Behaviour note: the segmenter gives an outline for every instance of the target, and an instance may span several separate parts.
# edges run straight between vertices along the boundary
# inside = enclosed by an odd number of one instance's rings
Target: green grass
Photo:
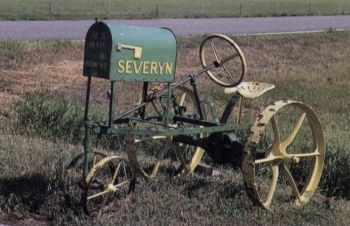
[[[349,58],[350,32],[326,32],[314,34],[295,34],[291,35],[234,37],[244,53],[248,63],[248,72],[246,80],[275,83],[276,88],[254,101],[245,101],[244,122],[239,129],[239,137],[246,137],[249,126],[263,107],[277,100],[286,98],[302,101],[312,106],[320,118],[325,131],[327,148],[325,167],[318,191],[334,199],[321,204],[312,202],[299,209],[287,201],[275,200],[273,212],[268,212],[254,206],[249,199],[244,188],[240,171],[229,166],[219,166],[221,176],[210,178],[197,174],[177,180],[172,179],[169,165],[162,166],[159,176],[154,181],[138,180],[135,193],[129,202],[116,204],[112,213],[106,214],[100,219],[91,218],[84,215],[79,205],[69,205],[65,202],[62,187],[64,168],[72,158],[83,150],[81,143],[83,129],[81,121],[86,79],[82,77],[81,70],[71,70],[66,78],[59,69],[64,61],[68,67],[78,64],[81,68],[82,44],[74,42],[62,45],[55,42],[26,42],[0,43],[4,47],[0,54],[0,59],[4,59],[1,71],[5,76],[0,82],[4,89],[0,91],[0,95],[17,92],[19,99],[15,101],[9,111],[0,117],[0,222],[11,222],[23,224],[33,217],[43,219],[57,225],[85,224],[90,225],[126,225],[156,225],[184,224],[195,225],[268,225],[272,224],[295,225],[349,225],[348,214],[350,210],[349,198],[350,144],[349,138],[350,124],[350,109],[349,98],[350,71]],[[178,80],[186,74],[199,68],[198,57],[198,46],[202,37],[180,37],[179,42],[177,76]],[[227,98],[221,87],[215,85],[204,76],[199,81],[200,97],[214,102],[219,111],[226,102]],[[93,80],[93,95],[99,98],[92,100],[96,107],[93,114],[106,119],[105,93],[106,89],[100,80]],[[123,83],[116,89],[123,95],[118,96],[119,101],[129,108],[134,103],[132,97],[138,98],[139,84]],[[151,142],[141,147],[143,156],[165,146],[164,143]],[[108,143],[99,150],[109,153],[112,146]],[[67,78],[81,78],[80,85]],[[30,84],[38,77],[42,79],[40,83]],[[5,66],[15,60],[17,66]],[[16,53],[11,56],[9,49],[15,49]],[[24,70],[27,74],[25,79],[21,76]],[[59,78],[53,82],[49,76]],[[29,57],[20,57],[24,53]],[[52,90],[52,82],[56,85]]]
[[[139,0],[128,2],[117,0],[98,0],[94,1],[70,0],[60,0],[56,1],[46,0],[28,0],[24,1],[16,0],[12,1],[6,0],[0,1],[0,19],[23,19],[27,20],[40,19],[91,19],[96,17],[101,18],[154,18],[213,17],[266,16],[284,16],[307,15],[327,15],[350,14],[350,2],[345,0],[334,0],[330,1],[322,0],[294,0],[270,0],[266,1],[256,0],[237,0],[231,1],[227,0],[211,1],[207,0],[203,1],[197,0],[191,1],[185,0],[177,1],[163,0],[153,1]]]

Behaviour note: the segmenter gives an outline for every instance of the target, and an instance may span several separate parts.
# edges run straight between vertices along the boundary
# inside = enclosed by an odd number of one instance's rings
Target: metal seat
[[[258,97],[265,93],[266,92],[275,88],[275,85],[267,83],[257,82],[241,82],[238,86],[227,88],[224,89],[224,93],[227,94],[232,94],[237,92],[242,96],[249,99],[253,99]]]

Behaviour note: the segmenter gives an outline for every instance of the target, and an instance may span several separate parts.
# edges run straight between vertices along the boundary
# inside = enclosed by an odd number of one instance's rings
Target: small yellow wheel
[[[268,107],[259,115],[251,129],[250,133],[245,146],[242,167],[243,179],[248,194],[252,199],[254,203],[270,210],[273,200],[280,202],[294,200],[297,205],[301,205],[307,203],[313,195],[319,183],[324,163],[325,153],[325,143],[323,131],[320,121],[315,112],[308,106],[300,102],[283,100],[276,102]]]
[[[204,39],[200,47],[200,60],[203,68],[205,68],[209,65],[214,64],[215,66],[207,71],[209,78],[219,85],[226,87],[232,87],[236,86],[241,83],[246,73],[247,68],[245,58],[241,50],[237,44],[233,40],[227,36],[220,34],[213,34]]]
[[[81,200],[82,191],[84,190],[83,172],[84,168],[84,153],[81,153],[75,157],[69,164],[66,168],[64,172],[64,180],[63,187],[65,200],[68,205],[72,205],[79,204]],[[100,160],[107,156],[103,153],[94,151],[90,153],[89,167],[90,169],[96,165]]]
[[[86,211],[91,215],[97,215],[98,218],[103,213],[107,212],[115,207],[114,199],[122,199],[130,197],[131,193],[134,189],[136,177],[135,176],[134,170],[131,166],[128,160],[117,156],[111,156],[103,159],[96,164],[90,171],[87,176],[85,180],[86,184],[86,188],[84,198],[84,206]]]

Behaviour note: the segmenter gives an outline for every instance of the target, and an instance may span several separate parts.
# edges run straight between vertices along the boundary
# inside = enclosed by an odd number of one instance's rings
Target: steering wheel
[[[241,83],[246,73],[247,68],[245,58],[240,48],[232,39],[225,35],[219,34],[214,34],[205,38],[202,42],[200,48],[200,60],[203,68],[206,69],[207,68],[206,72],[211,80],[220,85],[224,87],[232,87],[236,86]]]

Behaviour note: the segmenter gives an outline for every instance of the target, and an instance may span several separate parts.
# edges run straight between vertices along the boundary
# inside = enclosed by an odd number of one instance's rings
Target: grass
[[[12,1],[4,0],[0,2],[0,19],[23,20],[46,19],[89,19],[97,17],[102,19],[107,18],[125,18],[129,19],[140,18],[160,18],[209,17],[272,16],[320,15],[330,15],[349,14],[350,10],[350,3],[345,0],[334,0],[330,1],[322,0],[312,0],[308,1],[302,0],[270,0],[266,1],[256,0],[236,0],[232,1],[226,0],[215,1],[215,2],[207,0],[203,1],[196,0],[192,1],[183,0],[174,2],[167,0],[150,1],[140,0],[129,2],[118,0],[104,0],[90,1],[75,0],[71,1],[65,0],[54,1],[48,0],[30,0],[22,1],[18,0]]]
[[[253,225],[262,224],[315,225],[349,225],[349,177],[350,143],[348,139],[350,128],[349,119],[350,106],[348,100],[349,94],[350,72],[349,57],[350,31],[336,32],[332,31],[314,34],[302,34],[267,36],[244,36],[234,37],[246,56],[249,68],[246,80],[271,82],[277,85],[275,89],[255,101],[245,101],[244,118],[244,125],[239,132],[241,137],[245,137],[249,125],[263,107],[276,100],[286,98],[300,100],[312,106],[321,119],[326,134],[327,152],[324,170],[318,192],[333,198],[322,204],[311,202],[302,208],[298,208],[288,202],[276,202],[272,213],[253,206],[245,192],[240,171],[228,166],[220,166],[221,175],[211,178],[196,174],[177,180],[171,179],[168,165],[162,166],[160,175],[153,181],[138,180],[136,191],[130,201],[116,206],[111,213],[105,215],[100,219],[86,217],[77,206],[69,205],[65,202],[62,187],[63,170],[72,158],[83,150],[81,143],[82,135],[81,120],[84,101],[86,78],[81,75],[83,43],[76,42],[43,41],[27,42],[1,42],[0,59],[1,87],[0,94],[0,222],[39,225],[41,221],[60,225],[83,224],[91,225],[134,224],[178,224]],[[182,79],[188,73],[199,69],[199,63],[194,63],[194,59],[198,59],[198,46],[202,37],[179,37],[177,80]],[[215,85],[205,76],[200,78],[199,85],[201,97],[213,102],[220,111],[227,99],[221,87]],[[93,80],[93,97],[92,102],[96,107],[94,114],[105,117],[108,102],[105,97],[109,85],[105,81]],[[134,83],[121,83],[117,86],[121,108],[127,108],[136,103],[141,85]],[[145,149],[160,148],[156,143],[150,143]],[[111,146],[106,145],[100,150],[109,153]]]

